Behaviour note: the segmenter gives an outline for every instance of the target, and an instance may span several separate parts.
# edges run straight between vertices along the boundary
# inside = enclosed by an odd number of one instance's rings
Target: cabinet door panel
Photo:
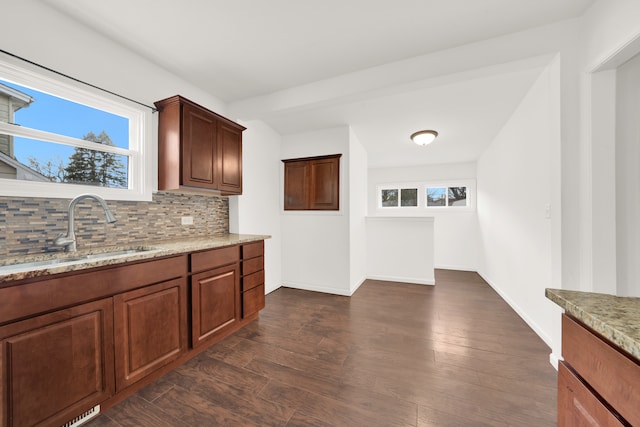
[[[262,284],[258,286],[243,293],[243,317],[247,317],[257,312],[265,307],[265,296],[264,285]]]
[[[339,158],[328,158],[330,159],[315,160],[310,162],[310,193],[309,197],[310,203],[309,207],[313,210],[337,210],[339,207]]]
[[[112,299],[105,299],[14,323],[0,328],[2,350],[0,362],[3,393],[2,400],[3,426],[61,425],[114,394],[113,377],[113,332]]]
[[[183,105],[183,184],[209,188],[217,188],[218,184],[216,175],[214,169],[214,162],[217,157],[217,123],[211,116],[199,110],[188,105]]]
[[[219,149],[218,162],[220,174],[219,183],[219,189],[226,194],[242,194],[242,131],[227,125],[221,122],[218,132],[218,143]]]
[[[205,340],[238,321],[240,316],[239,266],[236,264],[197,274],[192,276],[192,338],[194,347],[198,346]]]
[[[300,210],[307,209],[308,201],[308,162],[291,162],[289,163],[285,163],[285,177],[284,200],[284,210]]]
[[[566,367],[565,363],[561,361],[558,368],[558,427],[589,427],[593,426],[612,427],[623,426],[624,424],[586,387],[575,374]]]
[[[114,296],[116,371],[116,387],[118,391],[136,382],[155,370],[175,360],[187,350],[186,319],[187,315],[186,300],[186,283],[184,278],[171,281]]]

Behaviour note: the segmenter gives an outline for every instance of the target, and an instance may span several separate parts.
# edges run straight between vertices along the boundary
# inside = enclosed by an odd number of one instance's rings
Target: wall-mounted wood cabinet
[[[159,190],[174,190],[187,187],[215,190],[219,190],[222,194],[237,195],[242,193],[242,134],[244,127],[199,105],[180,96],[175,96],[155,103],[159,111],[158,154],[159,159],[158,180]]]
[[[284,164],[284,210],[339,210],[340,162],[341,154],[282,160]]]

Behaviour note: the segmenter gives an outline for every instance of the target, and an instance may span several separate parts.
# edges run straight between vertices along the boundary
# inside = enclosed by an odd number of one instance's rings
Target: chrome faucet
[[[61,234],[54,240],[54,246],[62,246],[65,248],[65,252],[76,252],[76,238],[74,228],[75,217],[74,210],[75,207],[78,202],[84,199],[90,198],[98,201],[104,210],[107,223],[113,223],[117,221],[116,217],[111,212],[104,199],[97,195],[93,194],[81,194],[72,199],[68,208],[68,228],[67,235]]]

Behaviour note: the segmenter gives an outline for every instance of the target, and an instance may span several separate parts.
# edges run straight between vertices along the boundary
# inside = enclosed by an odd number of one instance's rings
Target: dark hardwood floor
[[[160,426],[556,426],[556,372],[549,363],[549,348],[476,273],[436,270],[436,287],[367,280],[351,298],[283,288],[268,295],[259,319],[107,411],[86,425],[91,427]]]

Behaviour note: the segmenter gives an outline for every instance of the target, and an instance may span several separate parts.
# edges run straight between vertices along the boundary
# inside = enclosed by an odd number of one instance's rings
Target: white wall
[[[640,258],[640,150],[640,117],[640,54],[617,69],[616,124],[616,185],[615,198],[617,230],[616,234],[617,272],[617,294],[621,296],[640,296],[640,266],[638,262]],[[601,195],[600,203],[613,203],[611,192]]]
[[[391,217],[373,216],[367,218],[367,277],[371,279],[428,285],[435,285],[434,266],[434,219],[430,217]]]
[[[349,157],[350,161],[349,174],[349,192],[350,196],[349,207],[350,253],[350,293],[354,293],[366,278],[367,268],[367,238],[365,218],[367,213],[367,179],[368,173],[367,152],[359,141],[353,130],[350,129],[349,144]]]
[[[478,239],[477,215],[475,209],[462,212],[447,212],[437,213],[422,211],[417,212],[397,210],[382,210],[377,207],[377,188],[380,184],[411,182],[431,182],[463,180],[476,180],[476,163],[459,163],[455,164],[427,165],[398,168],[369,168],[368,191],[368,212],[370,216],[405,215],[415,216],[420,215],[435,217],[434,231],[435,247],[434,260],[435,268],[476,271],[478,267],[479,250]]]
[[[230,232],[246,234],[252,234],[271,235],[270,239],[265,240],[265,292],[268,293],[280,287],[282,263],[281,256],[281,229],[279,179],[279,171],[281,167],[280,152],[281,136],[262,122],[254,121],[242,124],[248,128],[243,134],[243,195],[229,197],[229,220]]]
[[[551,216],[552,187],[560,184],[551,180],[552,154],[556,153],[555,147],[560,144],[560,136],[555,125],[559,99],[555,82],[559,77],[558,68],[550,66],[544,70],[516,110],[489,147],[480,158],[477,165],[478,217],[482,258],[479,273],[524,319],[547,344],[551,346],[554,327],[553,319],[555,311],[544,295],[545,288],[550,286],[552,279],[552,255]]]
[[[214,111],[224,114],[227,107],[222,101],[137,55],[118,44],[101,36],[87,27],[61,14],[43,2],[32,0],[11,1],[10,12],[11,19],[7,19],[2,23],[4,33],[12,37],[3,37],[2,49],[71,76],[147,104],[178,94],[182,95]]]
[[[283,136],[281,150],[281,159],[296,158],[343,153],[340,162],[340,211],[284,211],[282,198],[284,181],[283,176],[283,166],[279,166],[280,174],[280,195],[282,243],[282,282],[284,286],[343,295],[351,295],[350,274],[350,220],[349,216],[350,190],[349,180],[350,174],[349,162],[350,130],[347,126]]]

